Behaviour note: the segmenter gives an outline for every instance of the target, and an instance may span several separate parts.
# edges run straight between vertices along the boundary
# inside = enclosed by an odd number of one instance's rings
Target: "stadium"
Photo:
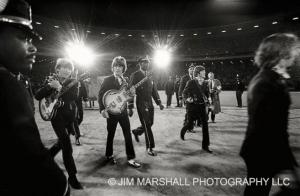
[[[86,88],[86,97],[79,101],[83,111],[80,127],[80,144],[77,143],[76,133],[69,132],[72,153],[77,169],[77,177],[84,189],[78,190],[70,186],[70,196],[85,195],[95,196],[102,195],[182,195],[232,196],[244,194],[244,188],[252,183],[247,178],[247,167],[240,154],[249,121],[249,86],[253,78],[259,73],[260,69],[255,63],[255,56],[259,46],[267,36],[278,33],[290,33],[300,37],[300,3],[296,1],[237,0],[169,1],[50,1],[28,1],[32,8],[32,27],[44,39],[32,41],[37,49],[35,62],[27,77],[30,81],[34,100],[35,112],[34,116],[42,142],[48,150],[59,140],[49,121],[42,120],[40,102],[35,96],[49,80],[49,76],[57,71],[57,58],[67,58],[71,60],[78,75],[86,73],[90,76],[79,84]],[[155,156],[149,156],[147,136],[140,136],[138,142],[135,132],[131,134],[137,162],[142,164],[140,168],[132,168],[127,162],[127,144],[123,126],[116,127],[113,143],[115,165],[107,162],[108,128],[108,120],[103,117],[99,98],[106,79],[115,72],[113,59],[119,56],[124,57],[127,63],[124,78],[128,78],[131,84],[133,75],[141,69],[141,61],[149,60],[149,69],[152,73],[152,83],[157,89],[159,105],[152,91],[154,118],[151,124],[155,141]],[[221,84],[219,95],[220,111],[213,120],[209,114],[208,127],[211,153],[207,153],[203,147],[204,125],[195,123],[191,132],[187,131],[183,140],[181,130],[187,120],[188,108],[176,99],[176,86],[188,72],[191,65],[205,67],[205,80],[209,80],[208,73],[212,72]],[[291,101],[288,118],[288,123],[289,146],[297,162],[300,163],[300,58],[296,58],[294,65],[288,71],[290,78],[285,80]],[[284,183],[298,181],[288,175],[278,180],[276,175],[272,180],[270,195],[279,194]],[[129,124],[131,131],[144,124],[138,107],[138,102],[134,103],[132,116]],[[65,175],[68,176],[63,153],[59,152],[54,159]],[[245,86],[241,96],[241,104],[237,99],[237,74]],[[171,81],[172,89],[170,104],[168,99],[167,86]],[[300,176],[300,171],[297,167],[294,172]],[[269,135],[270,141],[275,136]]]

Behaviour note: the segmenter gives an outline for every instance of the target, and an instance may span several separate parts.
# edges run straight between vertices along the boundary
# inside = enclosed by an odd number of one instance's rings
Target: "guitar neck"
[[[67,86],[63,88],[58,97],[60,97],[65,93],[71,88],[79,82],[78,80],[73,80],[75,81],[70,82]]]

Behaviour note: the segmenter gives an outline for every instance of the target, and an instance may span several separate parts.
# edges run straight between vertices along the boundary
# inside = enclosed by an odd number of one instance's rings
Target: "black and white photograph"
[[[122,1],[118,0],[0,0],[0,196],[202,196],[300,196],[300,0],[163,0],[159,1],[135,0]]]

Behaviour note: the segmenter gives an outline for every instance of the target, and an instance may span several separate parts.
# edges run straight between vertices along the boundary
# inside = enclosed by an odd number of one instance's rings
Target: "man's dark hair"
[[[293,34],[287,33],[277,33],[269,36],[264,39],[263,40],[259,46],[256,52],[255,59],[255,64],[260,68],[270,69],[275,66],[279,63],[281,59],[286,59],[290,58],[291,54],[291,51],[299,44],[297,36]]]

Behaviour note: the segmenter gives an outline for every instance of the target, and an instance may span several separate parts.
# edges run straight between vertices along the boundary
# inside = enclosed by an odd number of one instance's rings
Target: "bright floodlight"
[[[69,58],[73,60],[75,62],[79,64],[84,66],[92,64],[95,58],[95,55],[91,49],[86,47],[83,42],[69,42],[66,47],[65,49]]]
[[[170,52],[166,49],[158,49],[155,51],[154,58],[154,63],[159,67],[163,68],[169,65],[169,64],[171,60],[171,56]]]

